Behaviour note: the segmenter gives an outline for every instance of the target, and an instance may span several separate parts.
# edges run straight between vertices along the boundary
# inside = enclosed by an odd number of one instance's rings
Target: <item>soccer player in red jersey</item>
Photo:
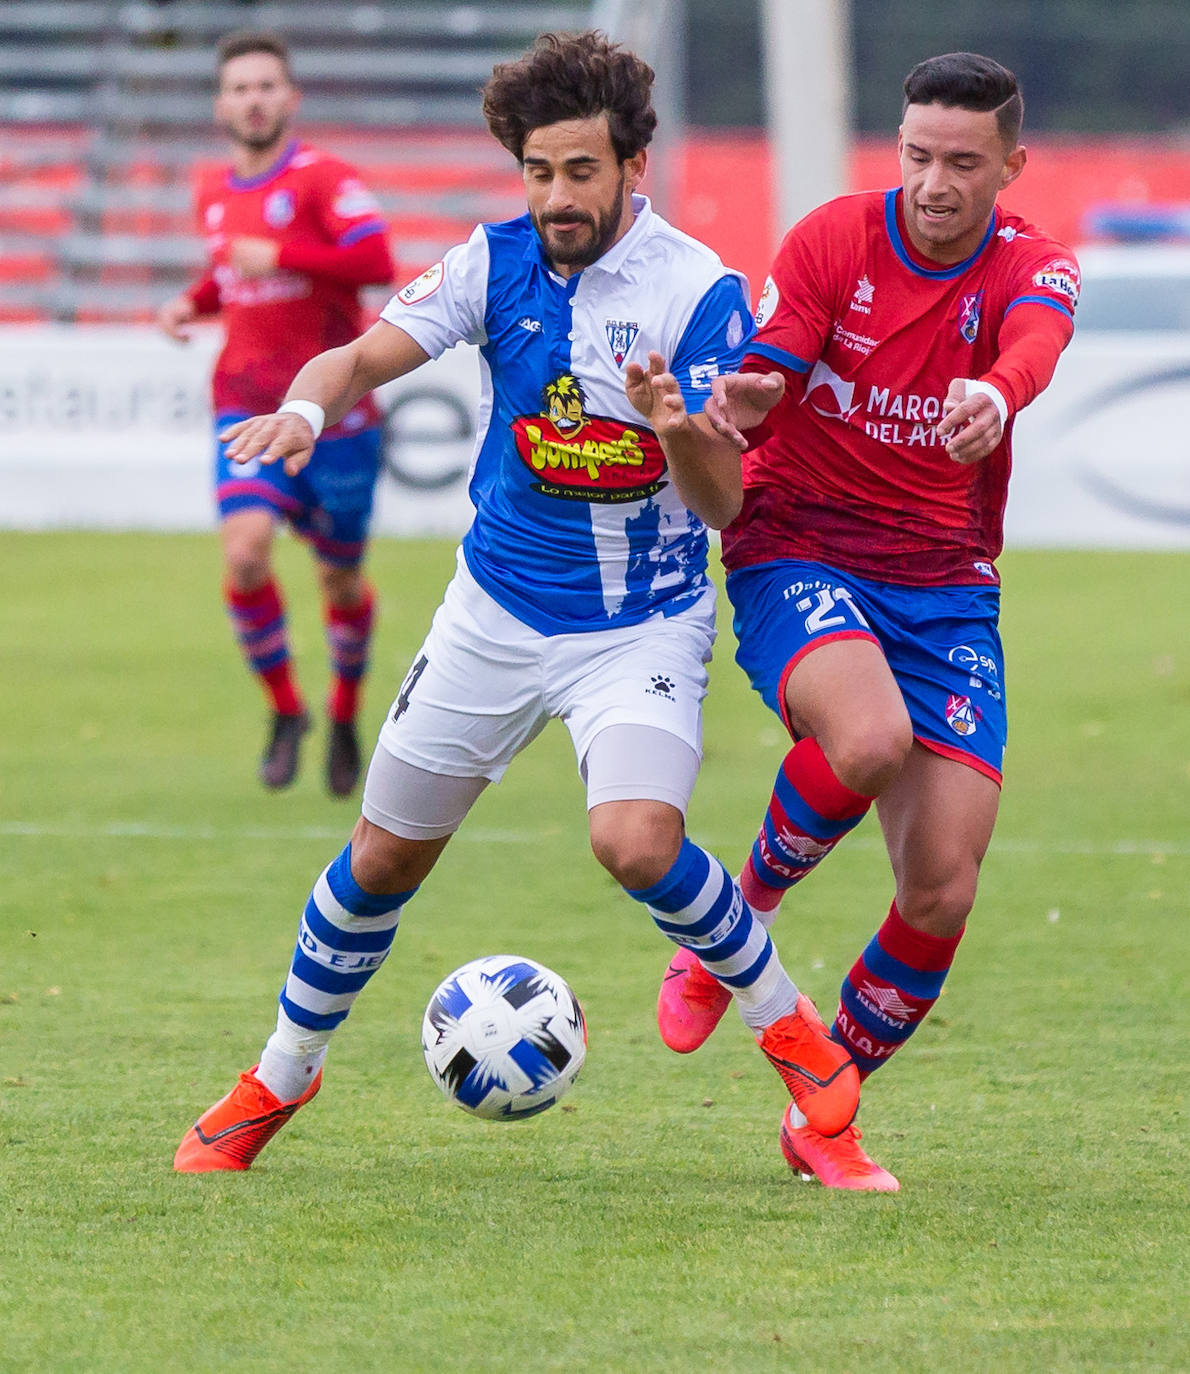
[[[215,117],[231,141],[231,165],[201,169],[196,181],[196,209],[211,261],[206,276],[160,310],[159,323],[169,336],[184,342],[192,320],[221,312],[227,337],[212,378],[217,432],[249,415],[276,410],[295,372],[311,357],[355,338],[362,326],[360,287],[390,282],[395,272],[379,207],[350,165],[289,137],[299,100],[284,40],[272,33],[228,34],[219,44]],[[349,795],[358,781],[361,759],[355,723],[373,623],[374,593],[361,571],[382,445],[379,414],[370,395],[322,435],[310,467],[297,479],[276,468],[235,465],[218,445],[215,478],[223,547],[225,603],[246,662],[261,682],[274,713],[259,776],[271,789],[288,786],[296,776],[300,742],[311,721],[293,670],[282,595],[272,568],[275,523],[282,518],[311,545],[321,592],[332,678],[328,699],[327,783],[334,795]]]
[[[1046,386],[1072,331],[1080,271],[1069,249],[997,205],[997,198],[1025,169],[1021,97],[1014,75],[984,56],[955,53],[928,59],[908,74],[898,146],[903,184],[892,191],[841,197],[812,212],[786,235],[758,305],[758,329],[740,373],[715,381],[711,418],[744,449],[742,513],[723,534],[723,557],[739,642],[737,660],[793,738],[740,884],[753,910],[771,922],[784,893],[812,871],[875,802],[895,878],[892,908],[845,978],[832,1031],[867,1077],[907,1040],[936,1001],[962,936],[997,813],[1006,723],[995,560],[1001,549],[1013,417]],[[863,1152],[854,1127],[832,1140],[813,1132],[794,1109],[783,1121],[782,1146],[791,1167],[830,1186],[893,1190],[898,1183]],[[660,1032],[671,1047],[687,1052],[703,1042],[727,1006],[719,988],[684,949],[668,968],[658,1004]]]

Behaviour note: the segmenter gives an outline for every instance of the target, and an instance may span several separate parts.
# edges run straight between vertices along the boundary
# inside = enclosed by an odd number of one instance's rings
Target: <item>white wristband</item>
[[[985,394],[994,404],[999,416],[1001,431],[1005,429],[1008,419],[1008,406],[1005,398],[998,388],[989,382],[976,380],[966,380],[965,387],[965,396],[969,399],[972,395]]]
[[[286,402],[279,407],[278,413],[295,413],[305,419],[312,429],[315,440],[319,438],[325,423],[325,412],[322,407],[315,403],[307,400],[295,399]]]

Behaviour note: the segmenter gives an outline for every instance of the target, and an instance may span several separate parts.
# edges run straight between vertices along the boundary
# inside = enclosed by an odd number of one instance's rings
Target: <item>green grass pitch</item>
[[[1003,560],[1011,733],[1004,800],[976,911],[945,996],[912,1045],[868,1085],[860,1120],[868,1147],[902,1179],[899,1196],[840,1195],[794,1180],[776,1146],[784,1092],[734,1016],[696,1056],[669,1055],[652,1024],[656,985],[670,948],[589,856],[581,790],[565,731],[553,725],[480,804],[405,917],[394,953],[333,1045],[325,1087],[246,1174],[178,1177],[169,1166],[183,1129],[251,1063],[269,1029],[301,906],[314,877],[345,840],[356,809],[322,792],[319,732],[293,791],[269,796],[253,780],[265,714],[222,620],[214,537],[4,534],[0,563],[0,1370],[13,1371],[617,1371],[1184,1370],[1190,1363],[1187,906],[1190,895],[1190,563],[1182,556],[1016,554]],[[445,1103],[425,1072],[417,1036],[425,1000],[442,975],[474,955],[508,950],[540,958],[572,981],[590,1020],[588,1064],[564,1106],[513,1127],[477,1122]],[[751,840],[784,744],[734,665],[725,622],[706,709],[706,761],[689,822],[692,835],[737,867]],[[828,1012],[847,967],[887,909],[891,879],[871,818],[787,905],[775,931],[787,965]],[[373,731],[421,637],[453,563],[449,544],[378,542],[372,565],[383,603],[366,716]],[[289,542],[281,550],[303,680],[317,701],[327,673],[305,552]]]

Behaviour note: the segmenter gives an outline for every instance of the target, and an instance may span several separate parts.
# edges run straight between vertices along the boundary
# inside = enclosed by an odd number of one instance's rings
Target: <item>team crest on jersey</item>
[[[262,213],[265,220],[272,228],[279,229],[287,227],[293,220],[295,213],[295,201],[292,191],[286,188],[281,188],[272,192],[265,200]]]
[[[549,497],[603,503],[635,501],[650,497],[664,486],[665,457],[656,436],[645,427],[632,427],[611,417],[591,416],[586,409],[586,397],[579,379],[564,372],[543,388],[541,413],[518,417],[511,425],[518,455],[537,479],[532,489]]]
[[[621,365],[632,346],[639,332],[639,323],[607,319],[605,323],[605,329],[612,355],[617,365]]]
[[[959,315],[959,331],[962,338],[969,344],[974,344],[977,336],[980,322],[982,301],[984,292],[981,290],[973,294],[962,296]]]
[[[977,728],[977,711],[968,697],[957,694],[949,694],[945,712],[947,723],[954,732],[963,738],[973,735]]]
[[[207,206],[204,215],[205,227],[209,230],[217,230],[223,221],[225,210],[224,204],[220,202],[213,202]]]

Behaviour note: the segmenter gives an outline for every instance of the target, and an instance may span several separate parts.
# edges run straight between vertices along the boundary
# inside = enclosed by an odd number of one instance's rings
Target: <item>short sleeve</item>
[[[317,213],[326,239],[336,246],[345,247],[373,234],[386,232],[386,224],[378,201],[351,166],[334,159],[328,159],[318,166],[318,188]]]
[[[381,313],[381,318],[403,330],[432,357],[437,357],[460,341],[479,345],[486,341],[485,319],[490,257],[487,236],[479,225],[466,242],[449,250],[443,259],[406,285],[392,297]]]
[[[825,256],[819,249],[821,230],[818,211],[792,227],[781,244],[758,302],[755,320],[757,332],[748,350],[749,354],[765,358],[794,372],[808,373],[826,345],[833,316],[832,305],[822,289],[826,268]]]
[[[669,366],[681,389],[688,408],[700,411],[711,391],[712,379],[716,376],[738,371],[753,331],[749,310],[740,277],[729,273],[720,278],[704,295],[696,307],[681,337]]]

